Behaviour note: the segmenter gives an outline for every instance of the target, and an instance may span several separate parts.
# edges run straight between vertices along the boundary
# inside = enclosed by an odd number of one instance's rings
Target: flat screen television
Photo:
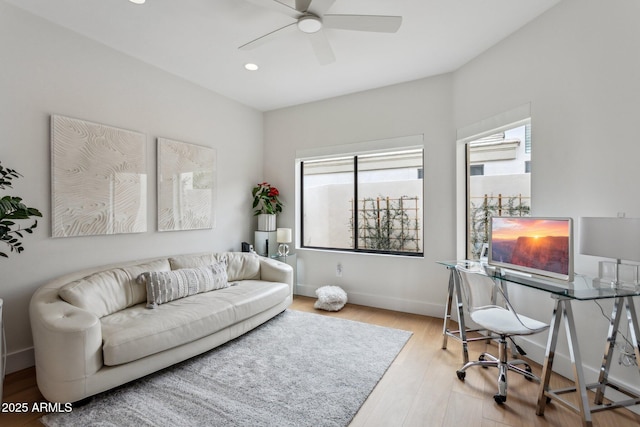
[[[492,217],[490,223],[488,264],[509,270],[566,281],[573,281],[573,222],[571,218],[515,217]]]

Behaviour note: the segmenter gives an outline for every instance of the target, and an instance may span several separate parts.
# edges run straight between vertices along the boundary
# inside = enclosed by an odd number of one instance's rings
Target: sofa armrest
[[[289,285],[292,295],[293,293],[293,268],[289,265],[283,262],[264,257],[260,257],[260,273],[261,279],[267,281],[285,283]]]
[[[35,353],[36,366],[38,381],[53,382],[68,382],[80,380],[97,372],[103,366],[102,355],[102,343],[101,324],[99,318],[95,314],[72,305],[59,298],[57,288],[51,288],[43,287],[36,291],[31,300],[29,310]],[[43,388],[47,388],[45,383]]]

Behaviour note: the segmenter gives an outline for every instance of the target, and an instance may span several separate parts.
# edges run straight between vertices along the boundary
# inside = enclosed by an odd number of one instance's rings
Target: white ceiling
[[[238,51],[240,45],[295,21],[291,18],[245,0],[147,0],[144,5],[137,5],[125,0],[5,0],[9,3],[206,88],[260,110],[265,111],[440,74],[453,71],[557,4],[560,0],[337,0],[327,13],[338,14],[399,15],[404,18],[398,33],[388,34],[328,29],[324,30],[335,53],[336,61],[328,65],[319,65],[305,33],[291,32],[252,51]],[[254,72],[245,71],[244,64],[248,62],[259,64],[261,70]]]

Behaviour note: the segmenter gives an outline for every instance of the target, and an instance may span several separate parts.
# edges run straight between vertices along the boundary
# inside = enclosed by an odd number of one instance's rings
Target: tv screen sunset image
[[[545,219],[494,217],[492,221],[492,229],[491,238],[492,244],[491,253],[492,261],[562,274],[568,274],[569,270],[570,244],[570,224],[569,220],[551,219]]]

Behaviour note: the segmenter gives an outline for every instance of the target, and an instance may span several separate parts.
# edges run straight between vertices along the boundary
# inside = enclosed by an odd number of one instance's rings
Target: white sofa
[[[69,274],[49,282],[36,291],[30,302],[30,317],[34,343],[37,383],[42,395],[51,402],[75,402],[151,373],[212,349],[249,331],[285,310],[292,303],[293,269],[287,264],[248,253],[224,252],[175,256],[135,261],[100,267]],[[172,275],[204,268],[220,262],[224,263],[229,286],[216,290],[200,289],[199,293],[156,305],[148,304],[146,283],[139,279],[144,272],[169,272],[157,274]]]

